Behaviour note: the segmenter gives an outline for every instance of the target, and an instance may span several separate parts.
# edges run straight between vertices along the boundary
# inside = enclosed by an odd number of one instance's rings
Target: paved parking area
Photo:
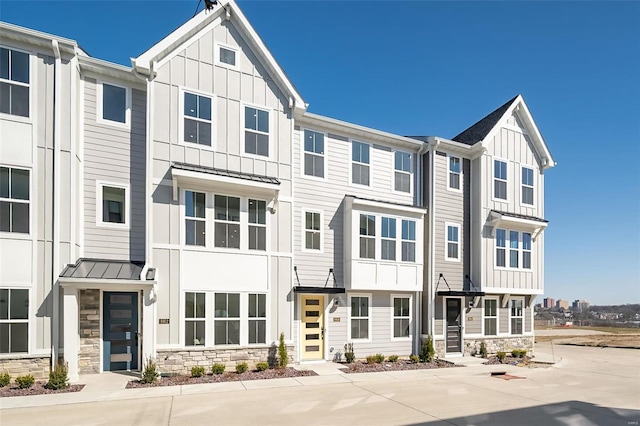
[[[197,425],[201,424],[232,425],[502,425],[637,425],[640,420],[640,351],[630,349],[596,348],[539,344],[535,349],[562,360],[554,367],[529,369],[516,367],[476,366],[462,368],[349,375],[333,375],[241,383],[185,386],[179,389],[127,390],[114,391],[98,402],[64,403],[31,407],[3,408],[0,412],[0,425],[48,425],[62,423],[66,425]],[[524,378],[510,381],[489,377],[490,371],[500,369]],[[0,408],[12,405],[0,400]],[[46,401],[55,404],[50,395]]]

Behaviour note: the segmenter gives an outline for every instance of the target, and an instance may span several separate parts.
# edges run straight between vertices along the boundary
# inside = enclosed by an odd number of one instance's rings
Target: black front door
[[[134,292],[104,292],[103,297],[103,371],[128,370],[138,370],[138,294]]]
[[[446,347],[446,353],[458,353],[462,351],[461,332],[462,325],[461,322],[461,299],[446,299],[447,328]]]

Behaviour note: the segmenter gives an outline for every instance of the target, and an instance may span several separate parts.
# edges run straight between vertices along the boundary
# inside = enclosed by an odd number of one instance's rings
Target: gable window
[[[496,229],[496,235],[495,239],[496,243],[496,267],[506,267],[506,230],[502,229]]]
[[[518,268],[519,264],[519,233],[516,231],[509,231],[510,251],[510,260],[509,264],[511,268]]]
[[[249,249],[254,250],[266,250],[266,201],[248,199],[249,221]]]
[[[484,299],[484,335],[497,335],[497,299]]]
[[[353,141],[352,144],[352,183],[362,185],[369,186],[370,178],[370,171],[369,167],[370,161],[370,145],[361,142]]]
[[[525,269],[531,269],[531,245],[532,241],[531,234],[522,232],[522,267]]]
[[[204,346],[206,342],[205,341],[205,293],[186,292],[185,295],[185,346]]]
[[[382,217],[381,244],[381,258],[384,260],[396,260],[396,219],[386,217]]]
[[[188,245],[205,246],[206,241],[205,193],[189,191],[185,191],[185,244]]]
[[[460,226],[447,224],[446,227],[447,232],[446,239],[446,260],[459,260],[459,255],[460,243],[459,236]]]
[[[236,67],[236,50],[227,47],[219,46],[219,61],[220,63],[228,65],[232,67]]]
[[[320,213],[316,212],[305,212],[305,249],[310,250],[321,250],[321,217]]]
[[[215,293],[214,343],[217,345],[240,344],[240,295],[236,293]]]
[[[212,98],[187,92],[184,92],[184,129],[183,141],[206,146],[211,146],[212,134]]]
[[[7,114],[25,117],[29,117],[30,77],[30,56],[26,53],[4,48],[0,48],[0,112]]]
[[[251,344],[266,343],[266,294],[249,294],[248,324],[249,332],[249,338],[248,343]]]
[[[375,215],[368,215],[360,214],[360,258],[364,258],[375,259]]]
[[[395,155],[395,173],[394,177],[395,181],[395,191],[410,193],[411,191],[411,175],[412,171],[411,162],[411,154],[406,152],[396,151],[394,155]]]
[[[105,83],[102,83],[102,100],[101,105],[102,109],[100,118],[103,120],[118,123],[127,124],[128,100],[128,88]]]
[[[499,160],[494,160],[494,198],[505,200],[507,199],[507,163]]]
[[[402,261],[411,262],[415,262],[415,222],[407,220],[402,220]]]
[[[526,167],[522,167],[522,204],[534,205],[534,170]]]
[[[393,337],[396,338],[410,337],[410,297],[393,297]]]
[[[511,334],[523,334],[523,299],[510,299],[511,329]]]
[[[245,107],[245,153],[268,157],[269,155],[269,112],[267,111],[251,107]]]
[[[369,298],[366,296],[352,296],[351,299],[350,310],[351,318],[350,323],[351,335],[351,339],[369,339]]]
[[[322,133],[309,130],[304,130],[304,174],[308,176],[312,176],[324,178],[325,161],[324,138],[324,134]]]
[[[214,196],[214,206],[215,210],[214,217],[214,223],[215,247],[232,248],[240,249],[240,198],[216,195]]]
[[[0,232],[24,233],[28,234],[30,230],[30,181],[29,170],[5,167],[0,167]]]
[[[29,289],[0,289],[0,354],[7,353],[28,352],[29,332],[28,316],[29,314]]]
[[[459,157],[449,156],[448,187],[448,189],[459,190],[461,189],[461,160]]]

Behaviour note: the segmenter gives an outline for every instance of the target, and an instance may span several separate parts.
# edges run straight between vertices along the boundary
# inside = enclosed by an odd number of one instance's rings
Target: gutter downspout
[[[60,264],[60,209],[61,205],[60,182],[60,178],[61,166],[60,162],[61,152],[60,146],[61,132],[61,107],[60,103],[61,93],[61,56],[58,41],[54,39],[52,42],[52,48],[55,59],[54,66],[54,90],[53,99],[54,107],[53,140],[54,153],[53,162],[53,204],[52,219],[53,223],[52,232],[53,253],[52,266],[52,291],[53,295],[52,318],[52,354],[51,361],[52,369],[56,366],[59,354],[59,337],[60,317],[58,271]]]
[[[435,190],[434,178],[435,174],[434,168],[435,164],[435,156],[436,150],[440,143],[440,141],[431,137],[429,140],[429,149],[431,154],[429,158],[430,166],[429,187],[430,187],[428,204],[430,236],[429,234],[429,244],[430,254],[429,258],[428,275],[429,283],[428,287],[429,291],[429,296],[428,307],[430,320],[429,329],[429,335],[434,337],[435,331],[435,313],[434,309],[435,291],[434,283],[435,281],[435,274],[433,265],[435,261],[435,222],[434,218]]]
[[[416,204],[420,206],[424,207],[424,185],[423,178],[424,174],[423,155],[428,149],[429,145],[425,142],[417,152],[416,165]],[[415,303],[416,311],[415,317],[416,319],[415,331],[417,338],[414,342],[414,353],[419,353],[421,342],[423,317],[422,319],[422,300],[424,288],[424,281],[421,290],[417,290]],[[424,240],[423,242],[423,260],[424,258]],[[430,213],[428,210],[427,215]]]

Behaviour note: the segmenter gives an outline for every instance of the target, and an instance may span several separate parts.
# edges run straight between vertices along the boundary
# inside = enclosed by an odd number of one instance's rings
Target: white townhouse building
[[[155,358],[162,372],[187,372],[193,365],[264,361],[273,357],[274,343],[283,332],[293,362],[340,359],[346,343],[353,342],[357,358],[376,353],[406,355],[418,352],[424,336],[433,335],[440,356],[468,353],[483,339],[494,349],[533,346],[532,303],[543,290],[544,170],[555,164],[520,95],[451,140],[435,137],[404,137],[313,114],[233,0],[219,2],[211,12],[201,12],[124,67],[91,57],[75,41],[0,22],[0,370],[43,377],[58,360],[68,361],[70,377],[113,370],[141,370],[147,358]]]

